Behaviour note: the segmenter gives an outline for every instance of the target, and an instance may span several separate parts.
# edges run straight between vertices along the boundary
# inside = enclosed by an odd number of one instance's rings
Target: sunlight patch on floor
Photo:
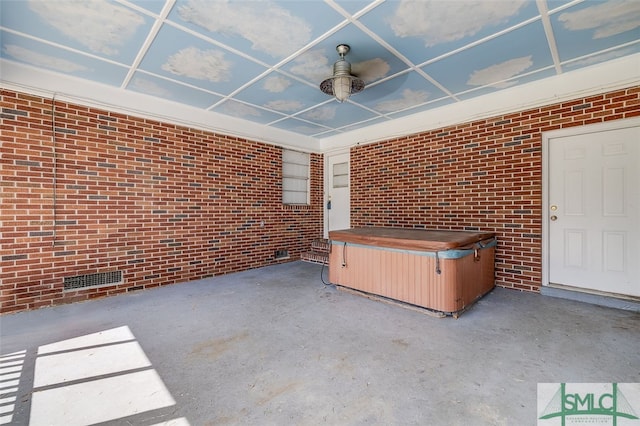
[[[29,425],[34,426],[57,424],[68,426],[87,425],[119,419],[175,405],[175,401],[129,328],[124,326],[41,346],[37,349],[34,372]],[[0,356],[0,425],[8,424],[13,421],[15,402],[17,397],[26,351]],[[176,418],[157,424],[167,426],[190,426],[186,418]]]
[[[154,370],[146,370],[140,372],[125,374],[104,379],[92,380],[87,382],[34,392],[33,397],[30,424],[34,426],[47,424],[72,425],[87,425],[112,420],[163,407],[174,405],[175,402]]]
[[[13,413],[17,396],[19,381],[23,369],[24,359],[26,355],[26,351],[20,351],[0,356],[0,425],[10,424],[13,419]]]

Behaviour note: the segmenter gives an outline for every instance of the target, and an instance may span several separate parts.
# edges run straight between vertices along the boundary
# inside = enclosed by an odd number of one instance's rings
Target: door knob
[[[557,220],[557,216],[556,215],[552,215],[550,218],[551,221],[555,221]]]

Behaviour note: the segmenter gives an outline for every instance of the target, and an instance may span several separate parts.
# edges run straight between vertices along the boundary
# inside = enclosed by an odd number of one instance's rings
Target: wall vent
[[[72,290],[98,286],[118,284],[122,282],[122,271],[111,271],[109,272],[105,272],[92,274],[88,274],[64,278],[64,290]]]
[[[288,258],[289,256],[288,250],[276,250],[274,255],[275,259],[281,259]]]

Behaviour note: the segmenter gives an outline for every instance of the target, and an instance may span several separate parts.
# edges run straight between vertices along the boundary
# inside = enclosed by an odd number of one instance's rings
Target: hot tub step
[[[328,240],[319,239],[313,241],[311,245],[311,249],[308,251],[301,254],[301,260],[313,263],[328,265],[329,261],[330,244]]]

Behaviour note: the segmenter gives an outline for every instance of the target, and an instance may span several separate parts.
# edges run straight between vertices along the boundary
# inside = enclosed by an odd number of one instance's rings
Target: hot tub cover
[[[431,251],[437,252],[466,247],[495,237],[495,233],[487,232],[442,230],[430,230],[399,228],[371,227],[362,227],[342,230],[329,231],[329,239],[336,241],[382,247],[416,250]]]

